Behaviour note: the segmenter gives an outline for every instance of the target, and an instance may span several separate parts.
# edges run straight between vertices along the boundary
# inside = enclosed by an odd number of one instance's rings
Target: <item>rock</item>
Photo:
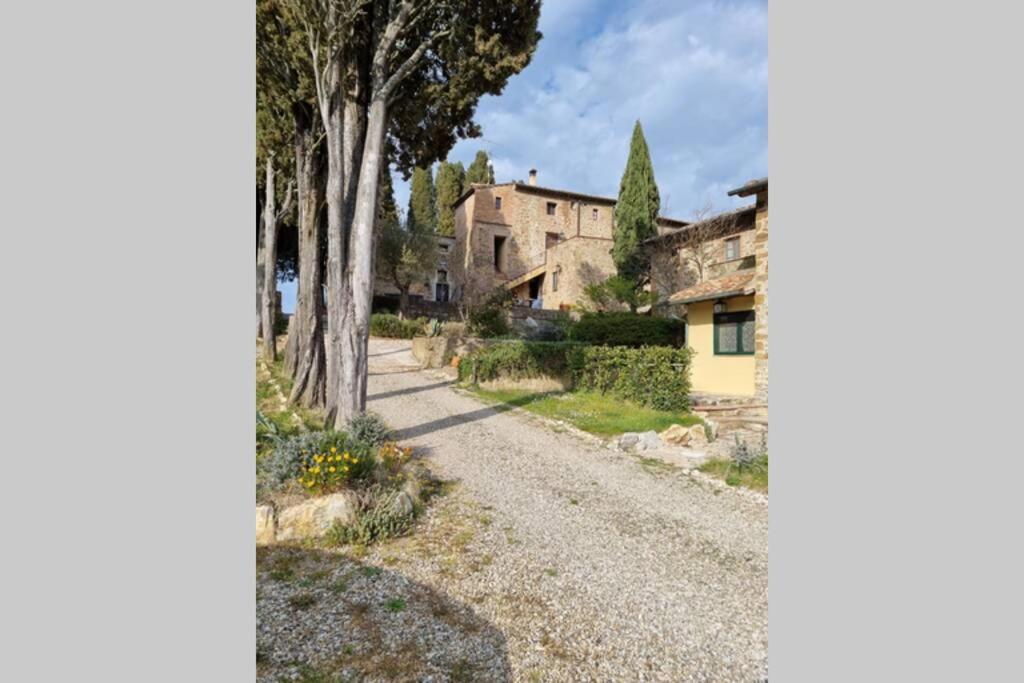
[[[688,444],[690,437],[689,429],[679,424],[674,424],[660,433],[660,437],[663,442],[677,446],[684,446]]]
[[[718,424],[714,421],[709,419],[705,419],[705,423],[710,431],[711,440],[717,439],[718,431]]]
[[[637,433],[624,433],[619,438],[618,443],[619,449],[628,450],[636,446],[640,439],[640,435]]]
[[[276,528],[273,505],[258,505],[256,508],[256,545],[262,545],[271,544],[276,541]]]
[[[706,446],[708,442],[704,427],[701,423],[690,427],[689,432],[690,436],[689,441],[689,445],[694,448],[702,446]]]
[[[281,541],[308,538],[318,538],[328,531],[336,521],[345,524],[353,522],[355,506],[352,494],[343,492],[317,498],[285,509],[279,514],[277,522],[277,540]]]
[[[651,450],[659,448],[664,445],[663,443],[655,431],[650,431],[639,434],[639,440],[636,446],[636,450]]]
[[[396,497],[392,505],[395,511],[396,511],[404,516],[410,516],[413,514],[414,508],[413,502],[409,494],[403,490]]]

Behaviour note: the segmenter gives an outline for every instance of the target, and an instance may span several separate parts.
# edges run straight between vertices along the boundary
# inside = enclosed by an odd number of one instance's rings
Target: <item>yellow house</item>
[[[748,397],[755,397],[755,351],[754,271],[750,269],[703,282],[675,293],[669,299],[669,305],[686,305],[686,345],[694,351],[691,368],[692,389],[696,392]]]
[[[653,250],[652,272],[660,277],[661,291],[673,292],[658,305],[664,312],[685,317],[687,346],[695,352],[690,369],[693,392],[748,398],[753,402],[767,402],[768,366],[767,303],[768,178],[760,178],[729,192],[731,196],[756,197],[755,204],[709,218],[650,240]]]

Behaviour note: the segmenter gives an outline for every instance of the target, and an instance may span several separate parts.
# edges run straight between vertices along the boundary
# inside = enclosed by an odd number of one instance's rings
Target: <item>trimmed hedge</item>
[[[412,320],[403,320],[395,315],[378,313],[371,315],[370,326],[370,334],[374,336],[394,338],[410,339],[424,332],[425,319],[419,318]]]
[[[509,341],[476,351],[460,361],[458,368],[460,381],[468,381],[472,379],[475,366],[477,382],[502,378],[521,379],[543,376],[566,376],[569,372],[567,354],[576,344],[564,342],[541,342]]]
[[[645,406],[661,410],[690,410],[690,350],[650,346],[638,348],[594,346],[570,342],[530,342],[516,341],[499,344],[473,353],[461,361],[458,368],[460,381],[471,381],[475,369],[477,382],[502,378],[523,379],[541,376],[561,377],[570,374],[576,390],[590,390],[608,394]]]
[[[691,350],[652,346],[637,348],[593,346],[578,346],[568,357],[575,389],[591,390],[610,394],[654,409],[688,411],[690,407],[690,372]]]
[[[608,346],[623,346],[637,348],[643,346],[666,346],[677,347],[682,346],[684,339],[684,322],[669,318],[644,316],[626,312],[604,312],[602,313],[586,313],[568,329],[567,338],[572,341]]]

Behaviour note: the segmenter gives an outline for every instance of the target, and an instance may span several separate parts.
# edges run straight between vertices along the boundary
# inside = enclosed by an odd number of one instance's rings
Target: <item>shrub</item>
[[[577,345],[564,342],[540,342],[513,341],[500,343],[494,346],[476,351],[460,361],[458,368],[460,381],[472,380],[475,369],[476,382],[503,378],[519,379],[541,376],[560,376],[568,374],[567,350]]]
[[[345,432],[323,431],[310,431],[280,439],[276,442],[272,452],[259,460],[257,476],[262,488],[277,489],[307,473],[308,468],[317,465],[314,456],[330,453],[332,447],[339,453],[349,452],[351,458],[353,453],[360,458],[360,466],[367,462],[372,470],[372,453],[370,447],[351,439]]]
[[[441,334],[446,337],[462,337],[467,335],[467,327],[465,323],[452,321],[443,323]]]
[[[477,305],[471,308],[468,315],[468,327],[469,334],[485,338],[493,338],[507,336],[510,330],[506,312],[512,303],[513,297],[511,290],[498,289]]]
[[[679,320],[668,318],[644,316],[626,312],[615,312],[611,313],[586,313],[567,330],[567,338],[572,341],[609,346],[624,346],[637,348],[643,346],[681,346],[684,340],[684,323]]]
[[[412,320],[403,320],[395,315],[378,313],[371,315],[370,330],[370,335],[381,337],[409,339],[424,332],[425,319],[419,318]]]
[[[355,521],[347,525],[336,522],[324,537],[327,545],[342,545],[354,543],[367,545],[373,541],[403,535],[411,526],[413,518],[399,501],[399,497],[404,495],[400,490],[385,488],[379,485],[374,485],[358,496],[358,500]]]
[[[367,479],[374,471],[375,462],[371,451],[363,449],[348,449],[349,442],[347,438],[332,440],[341,444],[340,448],[336,445],[328,445],[331,440],[326,441],[317,452],[308,458],[298,481],[308,490],[318,494],[337,490],[345,487],[354,481]]]
[[[689,374],[691,354],[690,350],[655,346],[636,348],[577,345],[572,347],[567,357],[575,388],[606,393],[646,406],[661,410],[689,410],[690,381]]]
[[[366,413],[352,418],[347,424],[347,432],[352,439],[360,443],[375,447],[381,446],[388,438],[390,431],[384,420],[374,413]]]

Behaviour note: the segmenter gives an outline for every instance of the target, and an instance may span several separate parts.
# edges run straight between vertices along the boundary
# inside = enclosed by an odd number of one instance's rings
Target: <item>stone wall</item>
[[[755,252],[756,258],[754,283],[756,288],[755,301],[755,388],[757,397],[767,403],[768,399],[768,202],[767,189],[757,195],[757,210],[755,222]]]
[[[706,242],[706,259],[704,280],[712,279],[755,267],[757,258],[755,225],[749,225],[735,232]],[[698,272],[692,261],[692,250],[673,245],[657,249],[652,259],[653,267],[652,279],[656,290],[664,297],[693,285],[699,282]],[[725,259],[725,241],[738,236],[740,243],[739,259]]]

